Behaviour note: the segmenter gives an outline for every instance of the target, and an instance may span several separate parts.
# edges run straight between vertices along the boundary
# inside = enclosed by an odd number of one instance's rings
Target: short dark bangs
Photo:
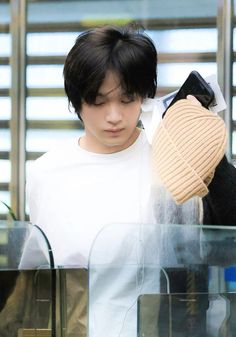
[[[97,55],[93,54],[93,58],[89,62],[94,61],[92,67],[90,67],[91,71],[87,79],[88,85],[84,86],[88,89],[84,93],[83,98],[86,103],[90,104],[94,104],[99,90],[104,80],[108,70],[112,71],[120,78],[121,86],[124,92],[133,96],[138,96],[145,99],[146,97],[153,98],[156,93],[156,85],[157,87],[156,78],[157,56],[155,48],[149,38],[145,36],[138,36],[137,42],[135,38],[126,40],[124,35],[123,37],[116,41],[116,44],[112,45],[112,49],[105,53],[105,50]],[[139,46],[142,41],[142,48]]]
[[[156,79],[157,53],[154,45],[151,39],[143,33],[136,31],[128,26],[120,27],[107,26],[105,27],[87,31],[81,34],[77,39],[75,44],[67,56],[64,68],[64,83],[66,93],[76,112],[79,114],[83,101],[91,105],[95,102],[99,89],[103,82],[108,71],[113,71],[120,79],[123,90],[130,95],[135,95],[143,98],[150,97],[154,97],[156,92]]]

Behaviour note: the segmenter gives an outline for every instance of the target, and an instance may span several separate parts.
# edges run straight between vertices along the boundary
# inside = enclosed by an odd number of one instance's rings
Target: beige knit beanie
[[[222,158],[224,154],[226,146],[226,128],[222,119],[217,115],[206,109],[201,106],[196,106],[191,100],[183,99],[176,102],[173,106],[168,109],[166,114],[155,132],[152,143],[152,154],[154,174],[154,179],[160,180],[170,193],[177,204],[181,204],[194,196],[204,197],[208,192],[208,186],[213,177],[215,169]]]

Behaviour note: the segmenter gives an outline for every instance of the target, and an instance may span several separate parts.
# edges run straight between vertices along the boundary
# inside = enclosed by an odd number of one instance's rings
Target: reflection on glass
[[[183,52],[215,52],[217,49],[217,31],[214,27],[214,29],[181,29],[163,30],[159,30],[155,31],[151,30],[147,31],[147,33],[154,41],[156,45],[158,52],[168,53]]]
[[[11,147],[10,132],[9,130],[5,129],[1,129],[1,136],[0,147],[0,151],[9,151]]]
[[[54,148],[58,148],[64,145],[65,143],[70,142],[75,143],[77,142],[79,137],[84,133],[83,130],[29,130],[27,131],[26,140],[26,149],[27,151],[44,152]]]
[[[66,55],[74,44],[77,37],[80,33],[68,32],[57,32],[55,33],[28,33],[27,38],[27,54],[30,56],[49,56]]]
[[[11,165],[9,160],[0,160],[0,173],[1,171],[0,178],[0,183],[6,182],[10,182],[11,169]]]
[[[10,34],[2,33],[0,33],[0,47],[1,45],[0,52],[0,56],[10,56],[11,52],[11,45]],[[0,21],[1,23],[1,19]]]
[[[58,87],[62,88],[63,86],[63,66],[61,65],[29,65],[27,68],[27,86],[31,88],[43,87],[47,88]]]
[[[198,71],[202,76],[204,78],[213,74],[217,75],[217,67],[216,63],[181,63],[173,64],[167,63],[165,64],[160,64],[158,67],[158,82],[159,86],[181,86],[191,71],[194,70]]]
[[[27,119],[32,120],[78,120],[77,115],[73,113],[73,108],[70,113],[68,106],[68,101],[66,97],[28,97],[26,103],[27,115]]]
[[[11,73],[10,68],[7,64],[6,66],[0,66],[0,88],[9,88],[11,83]]]

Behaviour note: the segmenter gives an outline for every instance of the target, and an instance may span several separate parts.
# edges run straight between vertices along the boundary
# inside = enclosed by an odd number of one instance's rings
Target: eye
[[[106,100],[103,98],[99,96],[97,97],[96,98],[93,104],[95,106],[101,106],[105,104]]]
[[[95,106],[101,106],[105,104],[105,102],[100,101],[102,102],[96,102],[96,101],[92,104]]]

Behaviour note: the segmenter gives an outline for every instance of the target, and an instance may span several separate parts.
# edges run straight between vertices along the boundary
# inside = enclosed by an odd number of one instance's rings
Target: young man
[[[151,224],[166,221],[189,223],[195,223],[200,221],[199,199],[185,203],[185,207],[175,205],[167,192],[161,202],[155,202],[156,193],[153,193],[152,168],[152,149],[146,138],[145,131],[137,127],[141,111],[141,106],[145,98],[154,98],[156,91],[156,78],[157,54],[153,42],[143,33],[128,27],[108,27],[86,31],[78,37],[66,60],[64,69],[65,89],[68,99],[84,126],[85,135],[71,143],[66,143],[64,147],[48,152],[36,161],[28,179],[27,188],[31,222],[42,228],[51,243],[56,265],[82,266],[87,267],[91,247],[98,233],[107,225],[120,223],[124,224]],[[89,309],[89,337],[99,336],[123,336],[132,337],[136,336],[136,303],[126,301],[125,295],[121,306],[117,304],[115,299],[124,295],[129,282],[128,278],[119,282],[114,296],[106,284],[96,295],[96,300],[91,299]],[[224,157],[216,171],[209,186],[209,193],[203,200],[204,211],[203,222],[211,224],[233,223],[235,219],[235,200],[225,208],[226,200],[236,191],[235,182],[229,186],[229,177],[235,176],[235,172]],[[168,218],[161,215],[170,201],[175,207],[168,209]],[[198,104],[195,99],[190,98],[188,109],[194,109]],[[79,328],[69,335],[69,337],[86,334]],[[181,208],[182,218],[175,218],[176,208]],[[106,242],[108,253],[114,242]],[[195,215],[190,217],[191,209]],[[92,287],[96,288],[96,281]],[[221,156],[215,166],[220,162]]]
[[[56,263],[61,264],[73,263],[74,259],[76,264],[86,265],[91,245],[97,233],[107,224],[121,222],[139,223],[153,221],[150,213],[147,209],[150,191],[150,146],[146,139],[144,131],[137,126],[141,112],[141,105],[144,98],[149,97],[154,97],[156,90],[156,75],[157,57],[156,50],[151,40],[146,35],[127,29],[109,27],[88,31],[80,35],[67,57],[64,68],[65,88],[70,102],[84,125],[85,134],[74,142],[52,152],[47,153],[36,161],[28,181],[27,188],[31,221],[44,229],[53,247]],[[66,244],[62,244],[55,233],[56,231]]]

